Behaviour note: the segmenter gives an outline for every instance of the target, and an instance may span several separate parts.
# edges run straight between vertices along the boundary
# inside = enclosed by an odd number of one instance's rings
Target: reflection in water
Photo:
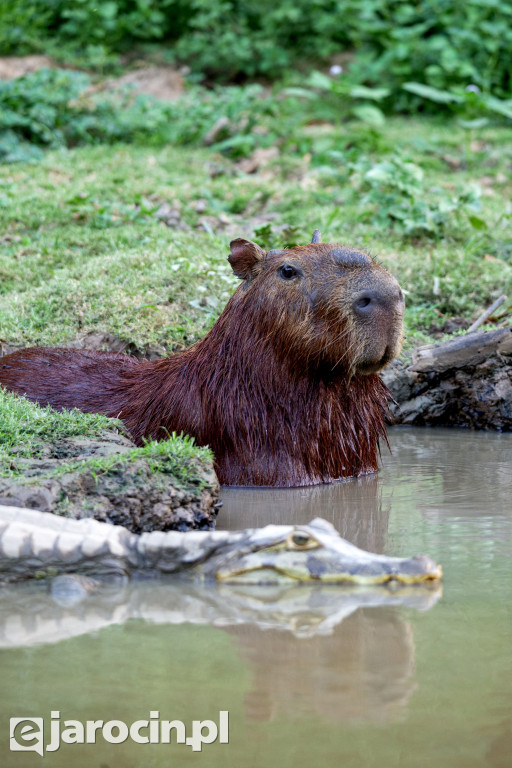
[[[329,485],[322,485],[303,488],[281,489],[224,488],[222,493],[223,505],[219,514],[217,528],[230,530],[263,526],[271,523],[288,524],[304,524],[319,516],[331,522],[339,532],[342,537],[359,547],[377,553],[383,553],[389,518],[389,505],[382,504],[382,489],[379,485],[379,479],[377,474]]]
[[[227,627],[242,625],[291,634],[298,639],[330,635],[337,626],[361,607],[404,606],[424,611],[433,606],[441,595],[441,587],[438,583],[390,590],[385,587],[283,586],[198,585],[174,580],[143,581],[119,585],[100,584],[79,576],[59,576],[49,592],[45,586],[30,584],[3,588],[0,593],[0,649],[52,643],[100,630],[114,624],[119,626],[132,619],[140,619],[155,624],[194,624]]]
[[[505,714],[506,718],[499,723],[492,729],[494,737],[491,742],[485,754],[486,764],[491,768],[509,768],[512,761],[512,694],[509,699]]]
[[[387,548],[387,537],[390,512],[394,507],[398,493],[402,503],[409,500],[411,512],[419,508],[427,521],[438,522],[462,515],[469,519],[481,520],[483,515],[491,514],[494,519],[501,516],[508,524],[512,519],[512,434],[478,433],[452,429],[395,427],[389,431],[391,453],[383,446],[382,470],[377,474],[331,485],[292,489],[223,488],[222,493],[223,506],[219,514],[217,528],[232,530],[242,527],[256,527],[273,522],[284,524],[309,522],[314,516],[321,516],[333,523],[344,538],[361,548],[381,553],[392,554]]]
[[[395,611],[400,606],[426,611],[436,603],[442,593],[439,585],[409,587],[393,591],[383,588],[341,588],[320,586],[271,587],[199,586],[186,583],[144,582],[132,584],[94,587],[89,579],[65,576],[57,578],[53,593],[38,585],[2,589],[0,600],[0,649],[53,644],[135,619],[158,625],[200,624],[214,626],[236,638],[240,653],[250,670],[250,689],[245,698],[246,715],[251,720],[265,721],[287,711],[290,698],[301,702],[302,714],[319,716],[333,722],[385,722],[398,718],[414,688],[414,645],[411,624]]]
[[[419,500],[424,510],[442,507],[442,514],[452,516],[462,514],[469,517],[488,513],[512,517],[510,498],[512,479],[512,434],[473,433],[460,430],[436,429],[415,430],[406,428],[395,428],[391,433],[392,454],[385,457],[384,470],[381,476],[382,483],[404,484],[417,494],[419,481],[422,492]]]
[[[260,721],[269,721],[286,715],[293,700],[296,714],[305,717],[315,716],[332,723],[363,722],[391,722],[404,715],[404,708],[416,686],[414,678],[415,658],[412,626],[392,609],[364,608],[351,615],[328,636],[316,636],[306,643],[298,641],[296,637],[273,630],[261,634],[256,644],[251,628],[244,626],[228,630],[237,637],[243,657],[249,662],[252,674],[252,686],[245,699],[248,717]]]

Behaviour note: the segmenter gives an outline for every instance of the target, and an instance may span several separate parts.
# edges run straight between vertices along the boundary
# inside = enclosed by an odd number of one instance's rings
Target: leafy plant
[[[369,206],[374,224],[378,226],[389,226],[409,238],[427,237],[442,238],[448,230],[456,230],[453,219],[462,218],[477,229],[481,228],[481,219],[477,215],[481,209],[479,188],[475,185],[467,185],[454,194],[441,187],[427,188],[424,179],[424,173],[421,167],[397,155],[373,165],[365,158],[354,164],[351,180],[358,193],[362,192],[361,204]]]
[[[455,87],[447,90],[443,90],[415,82],[405,82],[402,87],[407,91],[431,102],[446,105],[459,117],[459,124],[463,127],[482,127],[488,123],[488,118],[483,116],[491,114],[512,119],[512,100],[502,100],[481,91],[479,87],[473,84],[465,88]]]
[[[11,81],[0,81],[0,160],[7,162],[40,159],[39,147],[54,148],[98,143],[141,142],[154,145],[173,144],[200,144],[222,115],[227,121],[227,129],[223,135],[215,135],[210,143],[226,154],[236,157],[250,154],[254,148],[272,143],[278,132],[285,133],[288,126],[282,121],[274,125],[274,133],[252,131],[255,126],[276,113],[278,106],[276,101],[264,95],[260,86],[255,85],[242,88],[228,88],[211,92],[191,90],[175,102],[165,102],[143,95],[134,96],[129,87],[116,93],[95,93],[90,90],[91,80],[84,72],[43,69]]]
[[[417,102],[402,86],[405,82],[417,82],[440,90],[474,83],[483,91],[505,97],[511,90],[509,52],[512,48],[512,0],[469,0],[465,3],[430,0],[416,3],[406,0],[293,0],[246,2],[239,0],[110,0],[100,3],[95,0],[11,0],[0,8],[0,54],[41,49],[63,59],[88,59],[101,68],[113,54],[128,53],[145,44],[157,44],[174,60],[186,62],[194,72],[215,80],[232,81],[256,77],[281,78],[286,71],[298,70],[301,74],[340,55],[348,61],[351,83],[376,89],[384,83],[391,93],[382,106],[389,111],[414,109]]]
[[[307,80],[307,85],[313,90],[309,91],[303,90],[303,94],[313,99],[330,97],[328,101],[333,115],[337,115],[338,119],[344,114],[355,118],[372,128],[381,128],[385,122],[384,112],[376,105],[390,95],[390,89],[382,87],[368,87],[364,85],[356,84],[349,78],[341,77],[337,75],[330,77],[318,71],[314,71]]]

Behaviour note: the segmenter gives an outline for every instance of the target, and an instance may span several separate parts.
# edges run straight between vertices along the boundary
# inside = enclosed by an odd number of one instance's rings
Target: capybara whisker
[[[356,346],[356,345],[353,341],[347,350],[345,350],[345,351],[332,367],[331,370],[332,371],[344,360],[348,358],[349,356],[353,351]]]
[[[339,343],[340,341],[349,337],[349,330],[344,330],[337,336],[332,340],[327,343],[316,352],[315,356],[323,355],[329,347],[330,347],[334,344]],[[317,338],[321,338],[319,335]]]
[[[239,238],[231,242],[229,260],[234,272],[242,281],[208,335],[187,350],[157,361],[141,361],[127,355],[74,349],[30,348],[4,356],[0,370],[0,385],[54,409],[74,408],[122,418],[138,445],[146,439],[165,439],[172,431],[192,435],[198,444],[211,446],[220,482],[232,485],[296,486],[329,482],[378,470],[379,438],[386,440],[385,421],[388,393],[377,372],[400,352],[404,306],[402,293],[395,278],[368,255],[345,246],[321,242],[316,232],[312,243],[285,250],[263,251],[257,244]]]

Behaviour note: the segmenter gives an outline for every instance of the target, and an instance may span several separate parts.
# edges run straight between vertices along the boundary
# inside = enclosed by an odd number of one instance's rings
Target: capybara
[[[123,354],[51,348],[30,348],[15,352],[0,359],[0,384],[43,405],[101,413],[122,419],[138,445],[148,438],[165,439],[173,431],[192,435],[198,444],[212,447],[220,483],[230,485],[294,486],[318,484],[378,471],[379,438],[385,438],[385,414],[389,393],[376,372],[398,354],[401,345],[404,307],[403,296],[395,277],[366,254],[344,246],[322,243],[316,229],[311,244],[266,252],[254,243],[240,238],[231,242],[229,261],[241,283],[208,335],[185,351],[156,361],[141,361]]]

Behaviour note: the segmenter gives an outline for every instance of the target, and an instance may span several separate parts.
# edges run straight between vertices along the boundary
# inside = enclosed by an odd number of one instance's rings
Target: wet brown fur
[[[123,419],[138,444],[146,438],[164,439],[172,431],[191,434],[199,445],[209,444],[214,453],[220,483],[231,485],[301,486],[374,472],[378,469],[378,441],[385,436],[384,417],[388,393],[375,371],[397,354],[401,343],[403,303],[396,279],[366,255],[337,245],[315,243],[283,251],[264,252],[251,242],[236,239],[231,245],[230,262],[236,274],[243,280],[209,334],[186,351],[157,361],[140,361],[122,354],[36,347],[19,351],[0,359],[0,384],[41,404],[98,412]],[[375,288],[393,299],[362,321],[353,310],[354,296]],[[284,264],[299,270],[298,276],[285,280],[278,269]]]

